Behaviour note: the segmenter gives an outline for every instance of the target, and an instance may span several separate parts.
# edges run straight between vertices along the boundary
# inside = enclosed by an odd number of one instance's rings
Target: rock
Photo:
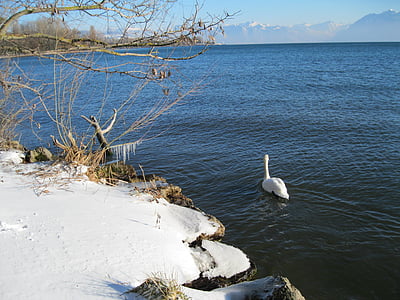
[[[37,147],[36,149],[28,151],[26,155],[26,161],[30,163],[44,161],[49,161],[53,160],[53,155],[47,148],[43,147]]]
[[[221,276],[213,277],[211,278],[205,277],[201,274],[198,278],[188,283],[186,283],[182,286],[205,291],[210,291],[219,288],[225,287],[236,284],[242,282],[250,280],[256,275],[257,269],[254,263],[250,261],[250,267],[246,270],[235,275],[229,278]]]
[[[225,296],[226,299],[237,299],[260,300],[305,300],[305,299],[299,290],[291,284],[289,280],[285,277],[279,276],[270,276],[252,281],[244,282],[227,287],[213,290],[215,292],[222,292]]]
[[[258,293],[258,298],[254,298],[254,299],[277,300],[303,300],[305,299],[297,288],[293,286],[287,278],[280,276],[276,276],[275,275],[270,292],[269,294],[266,289],[262,293]]]

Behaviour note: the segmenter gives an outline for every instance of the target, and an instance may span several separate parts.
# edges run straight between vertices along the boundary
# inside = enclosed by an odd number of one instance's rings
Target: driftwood
[[[111,121],[109,125],[106,129],[102,129],[95,116],[91,115],[89,119],[85,116],[81,115],[82,118],[84,119],[91,125],[95,128],[95,133],[98,140],[102,149],[104,149],[107,151],[107,155],[112,155],[112,153],[110,149],[110,145],[104,135],[105,134],[109,132],[112,128],[116,120],[117,113],[117,109],[113,109],[114,113]]]

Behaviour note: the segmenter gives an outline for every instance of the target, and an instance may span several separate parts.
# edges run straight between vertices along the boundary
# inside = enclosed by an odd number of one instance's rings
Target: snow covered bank
[[[153,196],[137,191],[131,184],[112,187],[88,181],[83,166],[37,164],[21,164],[23,155],[19,152],[0,152],[0,299],[136,299],[132,294],[120,294],[139,285],[153,274],[162,273],[181,284],[193,281],[201,275],[205,277],[220,276],[229,277],[249,269],[250,263],[246,255],[239,249],[215,241],[203,241],[202,247],[193,248],[188,245],[200,236],[211,235],[217,231],[220,225],[201,212],[169,203],[161,198],[155,200]],[[185,292],[194,299],[221,299],[225,291],[206,292],[185,288]]]

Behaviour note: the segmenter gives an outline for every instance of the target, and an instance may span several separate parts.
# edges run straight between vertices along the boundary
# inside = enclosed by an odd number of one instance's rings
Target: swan
[[[284,182],[281,178],[271,178],[269,174],[268,164],[269,158],[270,157],[266,154],[264,157],[264,161],[265,173],[264,179],[262,183],[262,187],[264,190],[277,196],[284,199],[289,199],[289,193],[288,195],[287,189]]]

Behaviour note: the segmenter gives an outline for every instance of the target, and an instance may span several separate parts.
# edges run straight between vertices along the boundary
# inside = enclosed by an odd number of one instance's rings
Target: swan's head
[[[269,156],[270,155],[266,154],[264,156],[264,160],[266,163],[269,159]]]

